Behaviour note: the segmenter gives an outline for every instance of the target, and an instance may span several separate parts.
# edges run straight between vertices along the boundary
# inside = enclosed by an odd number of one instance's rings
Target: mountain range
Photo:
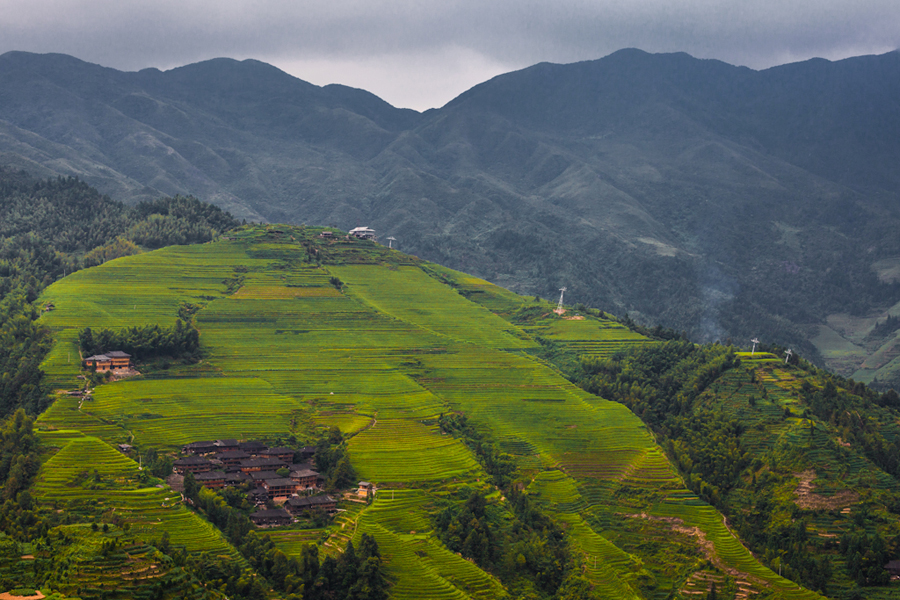
[[[830,62],[819,59],[758,71],[680,54],[650,54],[629,48],[595,61],[564,65],[542,63],[477,85],[441,108],[422,112],[394,108],[370,93],[340,85],[314,86],[258,61],[217,59],[166,71],[119,72],[67,56],[9,52],[0,57],[0,162],[41,176],[76,175],[114,198],[128,202],[174,194],[193,194],[248,220],[374,227],[382,239],[394,236],[403,250],[482,277],[518,292],[552,297],[565,285],[567,300],[687,332],[694,340],[732,339],[747,346],[751,337],[791,347],[813,361],[872,384],[900,384],[900,333],[892,316],[900,315],[900,204],[900,52]]]

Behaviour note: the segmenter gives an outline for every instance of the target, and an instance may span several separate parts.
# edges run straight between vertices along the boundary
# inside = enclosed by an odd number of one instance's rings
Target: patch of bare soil
[[[811,469],[800,473],[793,474],[798,478],[798,485],[794,493],[796,498],[795,502],[799,508],[814,510],[818,509],[833,510],[845,509],[859,500],[859,495],[847,489],[832,495],[825,495],[814,492],[815,485],[811,482],[816,478],[816,472]]]
[[[141,375],[140,372],[132,368],[126,369],[120,369],[113,371],[110,380],[112,381],[116,381],[124,379]]]
[[[744,594],[749,593],[750,585],[755,585],[761,588],[767,588],[769,584],[765,580],[726,565],[715,551],[714,543],[706,537],[706,533],[697,527],[690,527],[685,525],[682,519],[675,517],[658,517],[642,513],[638,514],[623,514],[627,517],[639,518],[668,523],[673,531],[695,538],[699,547],[707,560],[720,570],[744,584]]]
[[[40,591],[36,591],[36,595],[24,596],[19,596],[13,595],[7,592],[0,593],[0,600],[40,600],[45,597]]]
[[[564,320],[575,320],[577,321],[586,319],[584,318],[586,317],[579,315],[574,315],[576,316],[567,317],[563,317]]]

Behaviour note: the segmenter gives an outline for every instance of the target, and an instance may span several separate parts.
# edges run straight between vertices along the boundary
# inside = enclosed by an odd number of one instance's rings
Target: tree
[[[199,496],[200,486],[191,472],[185,473],[183,483],[185,496],[190,499],[196,501]]]

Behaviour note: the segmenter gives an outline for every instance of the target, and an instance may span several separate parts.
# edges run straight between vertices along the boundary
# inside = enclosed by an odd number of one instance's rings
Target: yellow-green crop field
[[[394,599],[495,598],[503,591],[499,580],[443,547],[432,528],[433,511],[455,485],[484,486],[487,477],[465,443],[441,432],[435,422],[441,414],[459,410],[517,460],[549,512],[566,525],[573,548],[585,557],[585,573],[603,598],[641,598],[642,559],[611,542],[610,524],[638,515],[676,520],[704,535],[720,568],[748,574],[759,591],[767,590],[776,598],[817,598],[762,566],[729,532],[718,513],[688,492],[647,429],[626,407],[585,393],[532,354],[541,336],[589,355],[606,355],[624,346],[651,342],[613,321],[590,317],[523,328],[500,316],[530,301],[485,282],[369,243],[318,240],[298,227],[275,237],[260,226],[247,227],[227,240],[197,246],[169,248],[116,260],[75,274],[47,288],[42,298],[57,307],[41,318],[58,340],[43,366],[56,387],[69,390],[81,385],[76,335],[81,328],[117,328],[148,324],[173,325],[182,302],[203,306],[195,318],[205,356],[196,368],[100,384],[89,399],[62,396],[38,421],[45,441],[61,449],[43,464],[35,491],[40,501],[56,503],[78,499],[101,503],[126,513],[137,531],[151,541],[164,530],[190,551],[234,554],[217,530],[175,501],[169,488],[142,489],[136,482],[137,465],[109,446],[123,441],[168,452],[190,441],[221,438],[262,439],[311,435],[310,428],[336,426],[349,435],[349,458],[360,476],[380,487],[374,503],[341,517],[324,552],[368,532],[376,537],[387,563]],[[297,554],[304,543],[320,541],[328,531],[278,532],[273,538],[286,553]],[[320,260],[311,263],[311,244]]]

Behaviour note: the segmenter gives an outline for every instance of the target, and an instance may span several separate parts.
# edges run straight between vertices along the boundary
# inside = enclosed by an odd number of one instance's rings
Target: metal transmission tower
[[[785,364],[789,364],[788,363],[793,353],[791,349],[789,349],[784,352],[784,353],[786,356],[785,360]]]
[[[750,340],[753,344],[751,352],[752,357],[755,353],[756,346],[760,343],[758,339],[759,338],[754,338]]]
[[[562,311],[563,309],[563,297],[566,290],[567,292],[567,287],[563,287],[561,288],[560,289],[561,293],[557,308],[557,312]]]
[[[392,247],[392,242],[397,240],[392,236],[387,238],[389,242],[389,249],[393,248]]]

